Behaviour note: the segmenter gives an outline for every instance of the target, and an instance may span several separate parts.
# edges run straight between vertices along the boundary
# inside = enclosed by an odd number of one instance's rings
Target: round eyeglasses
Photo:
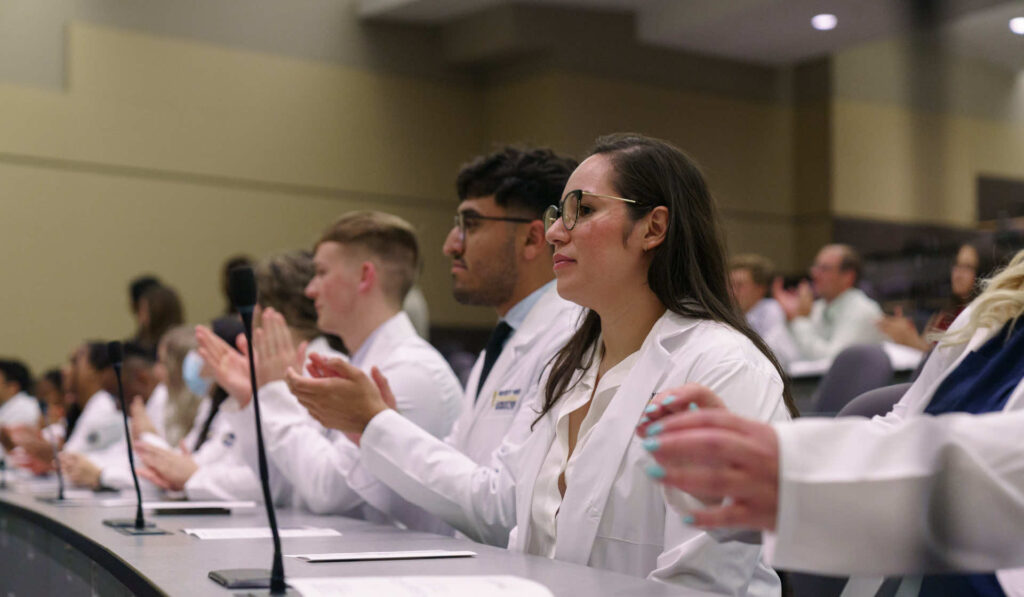
[[[579,189],[568,192],[562,199],[559,206],[551,205],[545,210],[544,219],[545,230],[549,229],[560,216],[566,230],[572,230],[577,222],[582,203],[582,197],[586,195],[616,200],[637,205],[638,201],[620,197],[595,193]]]

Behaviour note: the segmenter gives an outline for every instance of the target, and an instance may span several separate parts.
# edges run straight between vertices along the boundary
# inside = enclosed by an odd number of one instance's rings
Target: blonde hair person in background
[[[685,491],[732,497],[728,503],[689,513],[698,525],[709,527],[743,527],[776,531],[775,567],[828,574],[904,574],[1002,570],[995,575],[957,575],[923,579],[923,592],[938,581],[960,595],[972,590],[959,583],[1024,590],[1020,574],[1003,569],[1024,566],[1024,455],[1019,436],[1024,426],[1024,354],[1024,251],[1018,253],[1007,267],[982,286],[984,290],[956,321],[939,343],[919,377],[889,414],[872,419],[804,420],[772,426],[747,420],[719,409],[716,395],[696,385],[670,390],[655,400],[662,404],[638,433],[660,437],[661,446],[654,456],[669,472],[662,482]],[[690,401],[698,404],[702,412],[687,412]]]
[[[751,327],[765,341],[784,367],[790,363],[800,359],[800,352],[788,328],[786,314],[776,300],[767,296],[770,286],[775,275],[775,266],[768,258],[754,254],[741,254],[731,258],[729,264],[730,293]]]
[[[202,398],[191,391],[185,382],[182,373],[183,361],[188,353],[196,348],[194,329],[190,326],[179,326],[168,331],[161,339],[157,349],[157,364],[155,368],[156,376],[166,388],[167,398],[162,427],[158,427],[148,416],[142,400],[136,398],[131,404],[131,430],[134,438],[142,438],[144,433],[153,433],[164,438],[169,445],[177,445],[191,431]]]

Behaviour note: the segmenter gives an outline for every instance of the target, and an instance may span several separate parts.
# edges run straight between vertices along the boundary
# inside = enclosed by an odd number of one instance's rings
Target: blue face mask
[[[200,373],[204,365],[204,361],[195,350],[187,352],[182,364],[182,374],[183,380],[192,393],[199,397],[203,397],[207,396],[212,382],[202,377]]]

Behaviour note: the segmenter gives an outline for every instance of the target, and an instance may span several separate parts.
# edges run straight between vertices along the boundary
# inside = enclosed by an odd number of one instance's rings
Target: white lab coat
[[[293,503],[317,513],[346,513],[378,522],[390,522],[389,518],[376,510],[365,508],[364,498],[349,486],[348,477],[359,458],[359,448],[339,432],[326,429],[315,421],[291,393],[282,380],[260,387],[260,401],[265,447],[271,465],[271,481],[275,493],[293,493]],[[400,311],[374,332],[363,361],[366,374],[375,365],[388,379],[400,413],[431,434],[442,437],[449,432],[461,408],[461,388],[457,378],[440,353],[418,335],[407,315]],[[247,407],[231,415],[250,466],[257,470],[256,441],[252,406]],[[324,347],[314,347],[310,352],[324,352]]]
[[[24,392],[18,392],[0,406],[0,426],[15,426],[24,425],[37,426],[41,416],[41,411],[38,400]],[[2,448],[0,448],[0,453],[2,453]]]
[[[382,412],[369,423],[361,439],[361,460],[350,478],[353,488],[376,508],[411,527],[429,530],[429,520],[423,517],[423,510],[443,520],[473,540],[503,547],[507,545],[508,533],[515,524],[515,507],[496,497],[511,491],[509,476],[503,473],[502,455],[517,450],[528,435],[537,413],[524,405],[537,388],[544,368],[557,351],[565,344],[576,328],[581,310],[578,306],[560,298],[552,284],[534,304],[521,324],[509,338],[476,399],[483,358],[482,352],[470,376],[463,399],[463,411],[450,433],[443,441],[436,439],[393,411]]]
[[[88,455],[92,453],[101,452],[124,438],[124,426],[121,413],[117,407],[113,396],[104,390],[100,390],[90,397],[82,411],[72,432],[63,446],[62,451]]]
[[[1024,382],[1017,385],[1001,413],[978,415],[958,414],[921,416],[940,384],[970,352],[980,348],[995,332],[981,328],[967,344],[937,347],[918,378],[889,415],[868,420],[803,420],[777,426],[780,455],[779,511],[773,558],[776,567],[828,574],[875,574],[879,575],[988,570],[1024,566],[1024,450],[1019,442],[1024,423]],[[970,315],[967,309],[950,329],[959,329]]]
[[[590,439],[575,456],[573,484],[566,489],[556,523],[555,559],[646,577],[699,590],[728,595],[779,595],[780,583],[774,572],[763,563],[757,533],[725,531],[705,532],[683,524],[680,516],[669,509],[660,485],[646,476],[645,469],[652,461],[634,430],[652,396],[664,390],[693,382],[709,387],[722,398],[730,410],[756,420],[779,421],[789,418],[782,396],[782,380],[767,358],[744,336],[724,324],[686,318],[668,311],[656,323],[640,349],[638,359],[592,432]],[[516,479],[514,500],[518,525],[510,535],[509,550],[525,551],[529,544],[530,514],[535,481],[555,437],[555,408],[543,417],[519,452],[506,457],[507,468]]]
[[[100,468],[100,486],[115,489],[129,489],[134,488],[127,448],[128,444],[126,438],[122,435],[121,439],[115,442],[105,449],[88,456],[93,464]],[[157,429],[162,429],[163,415],[168,396],[166,388],[163,384],[158,384],[146,401],[145,408],[147,415],[155,424]],[[139,478],[142,493],[153,495],[158,494],[158,488],[146,479]],[[135,461],[136,470],[143,465],[136,454]]]

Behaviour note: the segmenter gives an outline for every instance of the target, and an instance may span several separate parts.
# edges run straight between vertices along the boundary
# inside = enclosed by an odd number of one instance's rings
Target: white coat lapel
[[[945,369],[942,374],[935,379],[926,387],[922,389],[923,394],[918,394],[926,399],[916,400],[913,404],[913,409],[908,411],[911,414],[922,414],[934,396],[935,393],[942,383],[962,362],[967,356],[981,347],[990,337],[993,333],[987,328],[980,328],[974,333],[964,349],[958,356],[953,363]]]
[[[517,459],[518,469],[512,471],[516,484],[516,514],[517,530],[510,537],[509,550],[525,552],[529,541],[532,500],[536,481],[541,467],[555,438],[555,428],[554,409],[550,409],[535,425],[528,439],[521,448]]]
[[[558,515],[555,556],[559,560],[587,565],[610,491],[634,434],[635,425],[667,372],[671,356],[662,343],[665,335],[664,326],[669,317],[662,317],[642,347],[636,364],[616,393],[585,446],[576,457],[587,460],[592,466],[574,468],[575,474],[567,489]]]

